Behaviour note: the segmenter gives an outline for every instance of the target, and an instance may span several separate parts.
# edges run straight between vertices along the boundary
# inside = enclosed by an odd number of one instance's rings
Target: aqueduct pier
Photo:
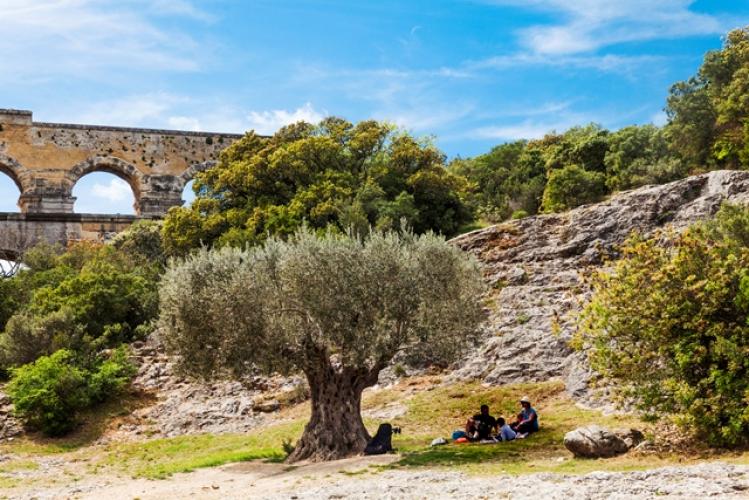
[[[21,193],[17,202],[20,213],[0,213],[0,255],[10,258],[20,250],[40,241],[65,244],[74,240],[100,240],[124,229],[138,219],[161,219],[170,207],[183,205],[182,190],[196,173],[215,164],[219,153],[242,135],[227,134],[34,122],[31,111],[0,109],[0,170],[14,181]],[[82,176],[97,171],[109,172],[126,181],[133,190],[136,216],[120,215],[77,214],[72,211],[75,199],[72,194],[73,187]]]

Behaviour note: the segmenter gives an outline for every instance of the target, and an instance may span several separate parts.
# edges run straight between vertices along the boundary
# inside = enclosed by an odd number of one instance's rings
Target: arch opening
[[[17,257],[9,256],[1,256],[9,259],[0,258],[0,279],[7,278],[14,276],[23,268],[23,264],[21,262]]]
[[[0,212],[19,212],[18,202],[21,194],[21,185],[17,178],[7,169],[0,164]]]
[[[137,193],[129,182],[116,172],[105,169],[101,169],[82,175],[72,188],[72,194],[76,199],[74,206],[74,213],[85,214],[108,214],[135,215],[137,211],[136,205]]]
[[[194,191],[194,180],[188,181],[183,189],[181,197],[183,201],[183,207],[190,207],[194,201],[196,197],[196,193]]]

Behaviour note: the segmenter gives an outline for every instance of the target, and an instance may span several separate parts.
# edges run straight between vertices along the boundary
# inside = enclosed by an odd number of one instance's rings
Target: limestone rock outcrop
[[[644,440],[642,433],[634,429],[623,431],[612,431],[596,425],[592,425],[573,430],[567,433],[564,438],[564,446],[573,453],[575,457],[590,458],[609,458],[626,452]]]
[[[120,426],[118,434],[122,437],[144,434],[168,437],[187,434],[206,433],[238,433],[245,432],[275,418],[282,405],[277,399],[268,399],[269,395],[283,395],[292,404],[296,394],[304,391],[301,377],[251,377],[243,382],[233,381],[219,381],[206,383],[182,377],[175,371],[173,361],[166,355],[157,339],[153,337],[146,342],[136,342],[133,346],[133,360],[140,366],[133,383],[133,389],[139,391],[152,398],[152,402],[136,410],[128,421]]]
[[[580,207],[565,213],[534,216],[501,224],[466,234],[452,240],[454,244],[476,256],[483,263],[486,280],[492,288],[488,298],[491,312],[487,328],[478,348],[467,355],[452,376],[458,379],[477,379],[493,384],[563,378],[569,392],[581,402],[595,404],[588,389],[590,374],[583,357],[569,348],[568,343],[574,331],[577,314],[590,295],[582,279],[586,273],[603,265],[606,259],[616,257],[617,249],[634,230],[646,234],[668,225],[681,229],[698,220],[714,216],[722,202],[745,203],[749,201],[749,172],[731,171],[715,171],[663,185],[651,186],[620,193],[601,203]]]

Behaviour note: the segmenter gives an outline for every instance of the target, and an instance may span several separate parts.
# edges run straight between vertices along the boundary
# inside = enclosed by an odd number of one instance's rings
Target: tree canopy
[[[194,186],[197,197],[190,208],[177,208],[170,211],[163,230],[172,254],[182,254],[201,245],[239,245],[260,243],[270,235],[288,236],[303,224],[314,229],[333,227],[343,231],[351,227],[360,232],[366,232],[370,226],[386,230],[400,227],[402,218],[419,234],[429,230],[452,236],[473,217],[461,198],[465,180],[445,170],[445,155],[431,144],[395,130],[392,126],[374,121],[364,121],[355,125],[342,119],[330,117],[315,125],[302,122],[282,128],[273,137],[261,137],[251,132],[222,152],[217,166],[197,175]]]
[[[669,123],[666,130],[675,151],[694,169],[707,170],[717,168],[749,168],[749,81],[749,28],[742,28],[730,32],[726,37],[722,48],[706,54],[702,65],[696,75],[688,80],[676,83],[671,89],[667,104]]]
[[[160,322],[167,347],[179,356],[179,366],[188,373],[208,378],[228,375],[242,378],[255,366],[270,371],[302,370],[308,379],[312,398],[312,417],[290,460],[334,459],[362,452],[368,438],[359,413],[362,389],[375,384],[379,374],[398,352],[417,353],[430,362],[454,360],[483,317],[480,299],[484,287],[476,262],[437,236],[374,232],[365,239],[328,233],[318,237],[305,228],[285,242],[271,237],[264,245],[245,250],[230,248],[202,250],[170,268],[162,280]]]

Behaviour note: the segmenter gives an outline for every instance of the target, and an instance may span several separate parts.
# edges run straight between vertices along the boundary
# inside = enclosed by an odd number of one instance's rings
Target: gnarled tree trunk
[[[360,409],[362,391],[368,386],[373,384],[371,376],[363,372],[345,368],[338,370],[328,364],[315,370],[305,370],[311,391],[312,414],[301,438],[288,458],[288,463],[302,460],[321,461],[341,459],[362,453],[370,437],[362,421]]]

